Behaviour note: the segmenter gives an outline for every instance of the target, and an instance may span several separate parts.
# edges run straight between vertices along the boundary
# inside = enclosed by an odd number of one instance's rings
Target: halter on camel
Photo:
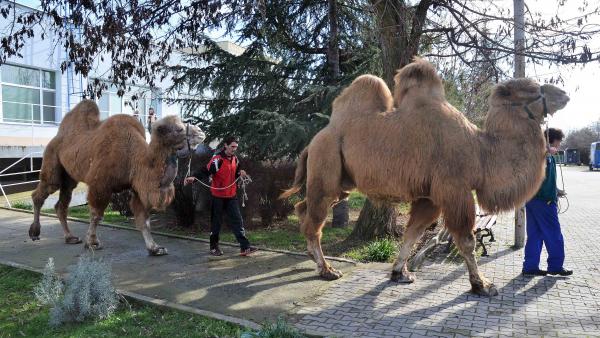
[[[527,113],[529,118],[533,120],[535,120],[534,116],[532,112],[529,107],[529,105],[534,103],[541,99],[543,104],[543,117],[547,119],[548,112],[545,95],[544,91],[543,86],[540,86],[540,93],[537,97],[532,99],[526,103],[524,104],[516,103],[512,103],[511,106],[522,106]]]

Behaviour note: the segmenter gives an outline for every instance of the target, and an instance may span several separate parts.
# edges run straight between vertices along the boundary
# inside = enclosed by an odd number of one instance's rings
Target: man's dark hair
[[[223,144],[225,145],[229,145],[234,142],[239,143],[237,138],[234,136],[229,135],[231,136],[226,136],[223,140]]]
[[[557,140],[562,141],[564,138],[564,134],[561,129],[553,128],[548,128],[550,129],[544,131],[544,138],[548,140],[550,144]]]

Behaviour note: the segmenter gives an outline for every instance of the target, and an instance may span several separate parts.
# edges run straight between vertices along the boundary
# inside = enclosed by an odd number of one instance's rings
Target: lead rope
[[[569,208],[570,205],[568,199],[566,196],[567,195],[563,195],[558,197],[557,201],[558,213],[561,214],[565,213]],[[546,143],[549,151],[550,144],[549,141],[549,131],[548,120],[547,118],[545,123],[546,129]],[[564,193],[565,191],[564,178],[562,167],[560,164],[558,165],[560,172],[562,189],[561,189]],[[566,202],[566,207],[563,211],[562,208],[563,204],[561,203],[561,199],[564,199],[564,202]],[[563,157],[563,161],[561,162],[564,162],[564,154]]]
[[[231,184],[225,187],[216,188],[206,184],[194,176],[194,181],[199,183],[205,187],[217,190],[225,190],[231,187],[237,183],[240,188],[241,186],[242,192],[242,207],[245,207],[245,202],[248,198],[246,191],[246,186],[252,182],[251,178],[248,174],[244,177],[240,176]],[[190,156],[188,163],[188,167],[186,175],[184,179],[190,177],[192,156]]]

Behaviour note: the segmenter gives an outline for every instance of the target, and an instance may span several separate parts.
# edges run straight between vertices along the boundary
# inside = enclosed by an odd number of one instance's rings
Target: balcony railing
[[[33,152],[19,159],[12,164],[5,168],[0,171],[0,177],[14,176],[19,175],[37,173],[38,175],[41,169],[34,169],[34,159],[33,155],[42,154],[44,152]],[[6,187],[28,184],[33,183],[38,183],[39,179],[35,180],[14,183],[4,184],[0,183],[0,190],[6,202],[6,204],[9,208],[13,208],[7,196],[4,189]],[[6,173],[8,170],[26,159],[29,159],[30,166],[30,170],[18,172],[10,173]]]

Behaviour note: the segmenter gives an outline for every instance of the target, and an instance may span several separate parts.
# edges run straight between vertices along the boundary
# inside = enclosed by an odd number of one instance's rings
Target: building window
[[[2,108],[2,118],[3,122],[27,123],[34,123],[39,124],[56,122],[56,73],[38,69],[5,64],[1,66]]]

